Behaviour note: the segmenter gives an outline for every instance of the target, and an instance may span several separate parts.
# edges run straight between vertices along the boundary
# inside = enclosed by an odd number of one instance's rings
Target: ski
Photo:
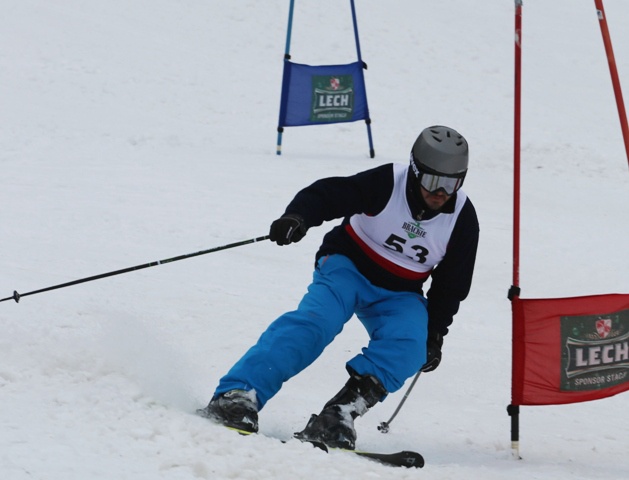
[[[353,451],[356,455],[368,458],[376,461],[385,465],[391,466],[411,468],[422,468],[425,463],[423,456],[417,452],[411,451],[402,451],[394,453],[379,453],[375,452]]]
[[[368,451],[343,449],[337,448],[331,448],[320,442],[304,441],[305,443],[309,443],[327,453],[331,451],[335,451],[354,454],[377,462],[388,466],[414,468],[421,468],[425,465],[425,461],[423,457],[420,453],[412,451],[402,451],[391,453],[384,453]],[[254,433],[244,430],[232,427],[224,427],[230,430],[234,431],[244,436],[255,435]],[[281,440],[282,443],[286,443],[286,440]]]
[[[350,453],[373,460],[379,463],[389,466],[413,468],[422,468],[425,463],[423,456],[417,452],[411,451],[401,451],[393,453],[383,453],[367,451],[332,448],[318,442],[307,442],[326,452],[335,451]]]
[[[352,454],[375,461],[384,465],[396,467],[418,468],[422,468],[426,462],[420,453],[412,451],[402,451],[391,453],[384,453],[368,451],[336,448],[332,448],[320,442],[316,442],[305,440],[299,440],[305,443],[310,443],[315,447],[322,450],[327,453],[334,451]],[[222,425],[222,426],[243,436],[256,435],[256,433],[230,426]],[[202,410],[196,411],[199,415],[207,417]],[[279,440],[283,443],[286,443],[286,440]]]

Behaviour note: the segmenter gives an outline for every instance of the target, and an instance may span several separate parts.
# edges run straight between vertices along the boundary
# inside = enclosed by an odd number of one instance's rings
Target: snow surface
[[[268,227],[299,189],[320,177],[351,174],[386,162],[405,162],[418,131],[431,124],[447,124],[465,134],[471,146],[471,168],[464,188],[477,207],[481,225],[481,242],[473,288],[446,340],[442,367],[422,377],[386,436],[375,428],[392,414],[407,386],[357,421],[358,448],[385,451],[419,449],[428,460],[424,470],[391,469],[344,453],[327,455],[299,443],[236,435],[192,414],[208,401],[219,378],[274,318],[297,304],[311,278],[314,254],[329,225],[312,230],[301,243],[282,248],[263,242],[23,298],[0,304],[0,476],[3,480],[146,479],[411,479],[627,479],[629,442],[626,394],[595,402],[553,407],[522,407],[520,461],[513,459],[509,438],[511,312],[506,295],[512,280],[513,76],[514,5],[512,1],[356,1],[376,157],[370,159],[364,123],[286,129],[283,156],[274,154],[289,1],[150,0],[91,2],[76,0],[3,0],[0,18],[0,246],[0,298],[81,278],[268,234]],[[629,292],[628,216],[629,174],[608,68],[593,1],[527,0],[523,9],[522,258],[520,284],[524,298]],[[261,432],[286,440],[346,382],[344,363],[365,344],[366,334],[354,319],[315,364],[290,381],[260,414]],[[297,1],[291,50],[295,62],[314,64],[346,63],[356,59],[349,1]],[[623,91],[629,97],[629,4],[626,0],[605,1]]]

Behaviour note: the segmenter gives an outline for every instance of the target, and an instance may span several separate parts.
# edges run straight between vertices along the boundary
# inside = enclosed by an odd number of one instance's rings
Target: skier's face
[[[424,200],[427,206],[432,210],[440,210],[444,205],[452,196],[446,194],[443,190],[439,190],[435,193],[431,193],[427,190],[421,186],[421,193]]]

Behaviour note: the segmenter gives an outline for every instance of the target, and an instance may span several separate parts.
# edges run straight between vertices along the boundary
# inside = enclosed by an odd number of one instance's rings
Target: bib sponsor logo
[[[404,222],[402,228],[407,234],[410,239],[418,238],[425,238],[427,233],[426,231],[422,229],[419,222]]]

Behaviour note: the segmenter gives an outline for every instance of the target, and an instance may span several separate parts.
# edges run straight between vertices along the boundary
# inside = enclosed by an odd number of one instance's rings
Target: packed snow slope
[[[262,436],[242,438],[193,414],[208,401],[219,378],[276,316],[296,306],[310,281],[316,248],[333,221],[309,232],[299,244],[283,247],[263,242],[31,296],[0,303],[0,477],[4,480],[165,479],[402,479],[623,480],[629,471],[628,394],[594,402],[556,407],[522,407],[520,460],[513,459],[509,438],[511,312],[506,295],[512,279],[514,1],[356,1],[376,156],[370,159],[364,122],[285,129],[283,156],[274,154],[289,1],[150,0],[93,2],[74,0],[3,0],[0,18],[0,298],[20,293],[267,234],[269,226],[299,189],[324,176],[347,175],[388,162],[406,162],[414,138],[425,126],[444,123],[464,133],[471,147],[471,167],[464,187],[477,209],[482,227],[474,285],[445,342],[443,363],[436,372],[423,375],[386,436],[376,426],[391,416],[407,386],[357,421],[358,448],[390,452],[406,448],[423,452],[428,463],[423,470],[392,469],[345,454],[326,454],[288,439],[346,382],[344,363],[366,343],[366,335],[355,318],[315,364],[290,381],[260,414]],[[522,247],[520,285],[525,298],[629,292],[628,214],[629,173],[609,72],[593,1],[528,0],[523,9]],[[295,62],[315,65],[352,62],[356,56],[349,1],[296,1],[291,53]],[[622,88],[629,94],[629,1],[605,0]]]

